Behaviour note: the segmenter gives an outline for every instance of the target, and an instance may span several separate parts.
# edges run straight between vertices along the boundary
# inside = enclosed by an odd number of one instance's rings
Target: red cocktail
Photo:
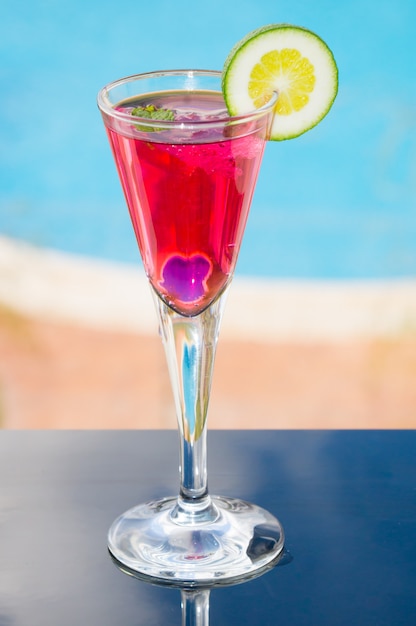
[[[232,275],[239,250],[266,139],[264,126],[247,123],[243,133],[224,135],[224,126],[204,128],[203,122],[228,118],[222,94],[195,90],[185,97],[177,92],[158,96],[152,95],[118,104],[117,110],[128,114],[146,107],[149,103],[158,109],[172,111],[175,122],[198,124],[195,131],[184,138],[179,128],[176,133],[156,126],[154,130],[137,123],[133,114],[130,125],[109,124],[108,133],[147,275],[154,289],[173,309],[184,315],[196,315],[205,309],[227,285]]]

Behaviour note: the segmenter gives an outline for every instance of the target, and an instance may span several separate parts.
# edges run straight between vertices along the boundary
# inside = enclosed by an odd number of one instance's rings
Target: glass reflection
[[[190,590],[182,589],[181,594],[182,626],[209,626],[209,609],[210,589],[194,590]]]
[[[204,587],[192,586],[192,582],[185,586],[163,582],[158,579],[153,579],[131,570],[121,563],[109,552],[110,558],[119,571],[142,582],[158,587],[167,587],[179,589],[181,597],[181,602],[182,626],[209,626],[209,617],[210,597],[211,589],[215,587],[229,587],[246,583],[262,576],[278,566],[282,566],[290,563],[293,559],[292,555],[285,549],[284,549],[273,562],[262,569],[234,583],[213,582],[209,587]]]

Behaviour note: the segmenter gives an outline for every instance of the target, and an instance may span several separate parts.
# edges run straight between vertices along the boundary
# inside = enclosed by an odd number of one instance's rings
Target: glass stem
[[[207,479],[207,460],[206,455],[207,415],[215,355],[225,297],[225,292],[205,310],[195,317],[185,317],[169,308],[156,294],[155,299],[159,317],[161,333],[166,355],[175,404],[180,436],[180,501],[183,506],[199,503],[201,509],[209,506]]]
[[[203,589],[201,590],[181,590],[182,622],[182,626],[209,626],[209,605],[210,589]]]

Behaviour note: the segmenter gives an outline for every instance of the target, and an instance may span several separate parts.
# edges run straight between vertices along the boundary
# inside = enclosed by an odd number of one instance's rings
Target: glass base
[[[180,587],[208,587],[239,583],[259,575],[276,565],[284,545],[284,532],[278,520],[266,510],[241,500],[216,496],[207,497],[200,502],[187,503],[179,498],[169,498],[150,502],[134,507],[115,520],[108,533],[108,546],[111,554],[119,566],[124,566],[124,571],[149,582]]]

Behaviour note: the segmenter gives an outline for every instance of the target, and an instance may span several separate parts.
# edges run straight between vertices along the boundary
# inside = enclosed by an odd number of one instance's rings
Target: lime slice
[[[222,79],[222,86],[225,100],[230,115],[238,115],[246,113],[267,103],[274,91],[279,92],[270,139],[275,140],[283,140],[297,137],[315,126],[328,112],[336,96],[338,88],[338,71],[332,52],[321,38],[314,33],[304,28],[285,24],[272,24],[253,31],[236,44],[225,61]]]

